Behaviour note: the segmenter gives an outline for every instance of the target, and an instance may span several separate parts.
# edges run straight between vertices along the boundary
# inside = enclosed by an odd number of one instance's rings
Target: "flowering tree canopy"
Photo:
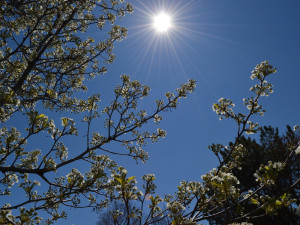
[[[114,90],[115,98],[109,106],[99,110],[100,94],[92,95],[85,99],[79,97],[81,92],[88,91],[84,81],[106,72],[105,64],[113,62],[115,57],[112,52],[114,42],[122,40],[127,35],[127,29],[116,24],[117,20],[132,12],[132,5],[121,0],[98,1],[94,0],[61,0],[23,1],[8,0],[0,2],[0,38],[0,119],[1,123],[0,134],[0,190],[1,195],[0,224],[33,224],[42,223],[49,224],[58,219],[66,217],[65,212],[60,209],[61,206],[74,207],[89,207],[98,208],[105,207],[109,199],[115,198],[115,190],[120,187],[114,183],[119,175],[118,164],[109,158],[109,154],[117,154],[131,157],[136,160],[146,161],[148,156],[142,147],[149,141],[155,142],[167,133],[159,127],[156,132],[139,129],[151,120],[157,124],[163,118],[158,114],[176,107],[180,98],[184,97],[195,89],[195,81],[191,80],[179,88],[175,94],[167,92],[165,100],[157,100],[155,109],[150,114],[143,110],[137,110],[138,102],[148,96],[150,88],[135,81],[131,81],[129,75],[122,75],[120,83]],[[68,138],[76,138],[79,132],[74,118],[69,118],[78,113],[82,122],[86,123],[85,138],[86,147],[71,153],[64,140]],[[104,119],[105,132],[91,131],[92,121],[100,117]],[[85,34],[89,28],[104,32],[103,40],[97,42]],[[109,149],[109,143],[117,142],[125,149],[120,153]],[[32,143],[36,143],[36,136],[45,143],[37,149],[32,149]],[[21,123],[19,127],[9,125],[11,121],[21,118],[25,125]],[[79,162],[85,163],[87,169],[83,172],[78,169]],[[50,117],[55,111],[59,118],[63,113],[70,115],[59,119]],[[15,198],[16,192],[23,193],[23,197]],[[96,201],[96,196],[102,196],[100,201]],[[124,183],[122,175],[118,180]],[[109,179],[114,175],[115,179]]]

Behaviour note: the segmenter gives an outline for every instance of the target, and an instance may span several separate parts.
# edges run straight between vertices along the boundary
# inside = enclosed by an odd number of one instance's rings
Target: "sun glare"
[[[171,26],[171,20],[170,16],[164,13],[162,13],[154,17],[154,22],[153,24],[155,28],[158,32],[166,32]]]

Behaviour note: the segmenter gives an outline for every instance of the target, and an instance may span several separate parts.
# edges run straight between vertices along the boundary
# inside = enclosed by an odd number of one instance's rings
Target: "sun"
[[[171,26],[171,18],[168,14],[164,13],[160,13],[160,14],[155,16],[154,19],[153,24],[155,29],[159,32],[164,32],[168,31],[168,30]]]

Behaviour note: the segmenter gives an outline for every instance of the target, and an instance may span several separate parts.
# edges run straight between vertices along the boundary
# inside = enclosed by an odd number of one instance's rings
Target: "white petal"
[[[297,149],[295,151],[296,154],[300,154],[300,145],[298,145]],[[300,212],[300,209],[299,210]]]

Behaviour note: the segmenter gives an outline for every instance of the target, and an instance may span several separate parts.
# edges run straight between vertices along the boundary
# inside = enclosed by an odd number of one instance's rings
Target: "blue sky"
[[[261,125],[270,125],[279,127],[283,133],[286,125],[300,124],[299,117],[300,103],[299,99],[300,31],[300,1],[296,0],[285,1],[277,0],[269,1],[254,0],[250,1],[230,0],[225,1],[201,0],[147,0],[142,1],[129,1],[135,5],[135,12],[125,17],[120,23],[129,29],[128,38],[116,45],[114,52],[117,57],[114,63],[110,66],[107,74],[90,83],[89,88],[91,93],[101,92],[103,105],[110,102],[113,98],[112,88],[120,81],[120,74],[128,74],[133,78],[151,87],[150,95],[141,105],[151,109],[155,99],[162,98],[165,92],[174,90],[181,84],[192,78],[197,81],[197,87],[195,92],[182,100],[177,110],[163,114],[164,119],[160,126],[167,131],[167,137],[156,144],[150,144],[145,148],[149,151],[150,158],[147,164],[136,164],[131,159],[121,158],[117,159],[119,164],[127,168],[129,174],[139,177],[147,173],[154,173],[157,177],[158,193],[162,195],[175,192],[177,186],[181,180],[200,180],[201,175],[217,166],[216,158],[206,147],[212,143],[221,143],[225,145],[234,139],[237,131],[235,123],[231,121],[219,121],[217,116],[212,110],[212,104],[222,97],[229,98],[235,102],[237,111],[244,110],[242,106],[242,99],[250,95],[249,89],[253,84],[249,77],[253,68],[262,61],[267,60],[278,69],[277,73],[268,79],[274,86],[275,92],[269,97],[263,99],[262,103],[267,111],[264,117],[260,119]],[[67,210],[69,217],[66,221],[62,220],[56,224],[94,224],[97,220],[97,214],[88,210]],[[164,34],[158,34],[151,26],[152,16],[164,10],[172,15],[173,28]],[[101,38],[101,33],[95,33],[95,38]]]

